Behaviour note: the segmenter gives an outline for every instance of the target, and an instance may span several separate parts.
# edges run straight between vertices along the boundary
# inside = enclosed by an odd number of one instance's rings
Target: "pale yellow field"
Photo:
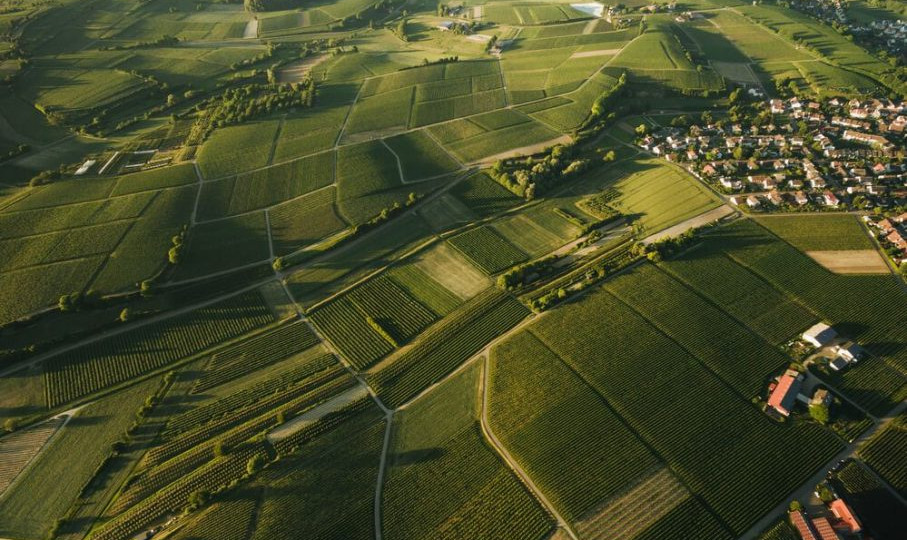
[[[875,250],[852,250],[838,251],[832,250],[830,251],[807,251],[806,253],[817,262],[831,271],[840,274],[883,274],[889,272],[889,268],[879,252]]]

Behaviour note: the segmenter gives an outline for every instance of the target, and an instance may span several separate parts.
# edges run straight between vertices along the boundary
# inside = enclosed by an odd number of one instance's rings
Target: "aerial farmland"
[[[665,3],[547,0],[7,0],[0,5],[0,540],[426,540],[900,540],[907,529],[907,47],[907,6],[900,0],[695,0]]]

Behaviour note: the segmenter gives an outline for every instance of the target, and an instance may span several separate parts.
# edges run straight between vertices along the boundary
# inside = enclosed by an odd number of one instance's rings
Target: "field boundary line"
[[[399,177],[401,184],[406,184],[410,183],[405,178],[400,157],[386,142],[386,141],[383,137],[381,140],[382,145],[393,155],[396,161],[398,172]]]
[[[226,275],[243,270],[249,269],[259,265],[265,264],[271,262],[267,259],[260,259],[262,260],[255,261],[227,269],[199,276],[177,280],[169,281],[161,285],[162,288],[170,288],[189,284]],[[267,282],[267,280],[261,282],[257,282],[259,286]]]
[[[481,411],[480,415],[480,426],[485,436],[500,457],[521,480],[524,485],[531,491],[538,502],[545,508],[558,524],[569,536],[573,540],[579,540],[571,525],[566,521],[529,476],[512,457],[507,450],[494,434],[487,419],[489,394],[487,381],[490,361],[488,353],[486,354],[482,366],[482,373],[480,380]]]
[[[192,212],[190,215],[190,225],[194,225],[198,223],[197,217],[204,181],[202,173],[198,164],[197,160],[193,160],[193,166],[197,179],[197,192]]]
[[[275,259],[274,246],[271,223],[270,218],[270,213],[269,209],[265,209],[264,212],[265,222],[267,230],[268,243],[269,251],[269,259],[273,262]]]
[[[357,382],[361,386],[366,390],[368,394],[386,416],[394,411],[387,407],[365,380],[352,366],[340,352],[334,347],[333,343],[328,340],[324,336],[305,314],[296,300],[284,279],[280,279],[278,274],[278,281],[281,285],[288,299],[292,304],[295,311],[300,320],[304,322],[330,353],[334,355],[338,361],[345,369]]]
[[[379,461],[378,473],[376,481],[375,497],[374,502],[374,524],[375,540],[382,540],[383,535],[382,526],[382,507],[381,507],[384,479],[386,474],[387,460],[390,444],[394,411],[386,411],[385,420],[386,425],[381,454]]]
[[[54,431],[45,441],[37,451],[0,494],[0,502],[12,493],[17,484],[22,480],[42,455],[60,435],[63,429],[78,412],[82,409],[93,402],[89,401],[45,419],[37,421],[28,426],[15,430],[18,432],[38,426],[44,423],[52,421],[66,415],[66,419]]]
[[[281,136],[287,114],[284,114],[279,120],[277,128],[275,131],[269,153],[267,164],[270,165],[273,163],[274,158],[276,154],[277,147]]]
[[[194,224],[205,224],[217,222],[258,213],[264,211],[266,212],[279,206],[286,204],[327,189],[336,188],[336,183],[330,184],[279,202],[275,204],[238,213],[207,219],[197,220]]]
[[[366,82],[371,78],[368,77],[363,79],[358,88],[357,93],[353,101],[349,106],[347,113],[344,118],[343,122],[334,143],[333,148],[335,149],[339,148],[341,139],[345,133],[349,120],[355,107],[359,100]]]
[[[444,146],[430,130],[427,126],[422,128],[420,128],[424,134],[436,144],[441,150],[458,164],[462,168],[467,168],[465,163]]]

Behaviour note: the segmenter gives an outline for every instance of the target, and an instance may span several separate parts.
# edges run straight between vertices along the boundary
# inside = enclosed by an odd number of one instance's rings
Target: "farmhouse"
[[[796,371],[788,369],[779,379],[771,393],[768,400],[768,405],[777,412],[786,417],[790,415],[798,395],[804,379],[803,375]]]
[[[803,540],[818,540],[818,537],[814,533],[807,519],[805,512],[800,510],[790,513],[790,520],[802,539]]]
[[[838,498],[831,502],[829,507],[833,514],[839,521],[840,525],[850,534],[856,534],[862,531],[862,526],[859,520],[848,505],[842,499]]]
[[[823,347],[829,343],[838,336],[833,327],[821,322],[814,325],[803,333],[802,336],[803,340],[811,344],[816,347]]]

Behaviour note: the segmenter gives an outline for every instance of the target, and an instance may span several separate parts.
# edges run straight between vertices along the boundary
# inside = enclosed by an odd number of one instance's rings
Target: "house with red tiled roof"
[[[819,540],[841,540],[826,517],[817,517],[811,519],[811,524],[816,533],[816,537]]]
[[[807,520],[806,514],[802,511],[795,511],[790,513],[790,519],[792,524],[799,534],[802,540],[819,540]]]
[[[790,415],[795,403],[804,379],[803,375],[796,371],[789,369],[780,378],[771,393],[768,400],[768,406],[780,414],[786,417]]]
[[[886,236],[886,241],[890,242],[900,249],[907,249],[907,241],[904,237],[898,230],[895,230]]]
[[[847,530],[848,533],[853,534],[859,533],[862,529],[862,526],[859,520],[848,505],[841,499],[836,499],[829,505],[830,509],[836,518],[840,521],[840,525]]]

